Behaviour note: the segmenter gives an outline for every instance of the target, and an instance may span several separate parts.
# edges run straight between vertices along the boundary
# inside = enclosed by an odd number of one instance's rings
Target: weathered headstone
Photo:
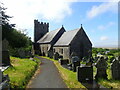
[[[85,67],[78,66],[77,69],[77,80],[81,82],[92,82],[93,80],[93,67],[91,66],[83,66]]]
[[[79,60],[78,56],[72,56],[71,61],[72,65],[72,69],[75,73],[76,71],[76,67],[79,66],[80,66],[80,58]]]
[[[58,60],[59,58],[59,53],[57,52],[55,52],[53,58],[54,60]]]
[[[116,80],[120,80],[120,61],[115,59],[114,59],[111,65],[112,78]]]
[[[106,74],[107,64],[105,59],[104,61],[104,57],[100,57],[98,61],[97,62],[96,66],[97,70],[97,73],[95,77],[96,79],[101,78],[107,79],[107,72]]]
[[[7,65],[12,65],[10,63],[10,59],[9,55],[8,46],[9,43],[8,42],[5,38],[2,43],[2,64],[6,66]]]
[[[76,71],[77,66],[80,66],[80,61],[75,61],[77,62],[73,62],[72,67],[73,72],[77,72]]]
[[[79,60],[78,56],[72,56],[71,61],[72,65],[74,62],[78,62],[79,61],[80,63],[80,58]]]
[[[51,50],[47,52],[47,57],[53,58],[53,54],[52,50]]]
[[[59,59],[60,64],[63,65],[67,65],[69,62],[69,60],[67,59]]]

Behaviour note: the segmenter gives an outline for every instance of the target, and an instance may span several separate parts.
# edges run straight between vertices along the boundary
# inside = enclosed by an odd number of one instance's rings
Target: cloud
[[[99,25],[98,28],[100,30],[107,30],[107,29],[115,24],[115,22],[109,22],[108,24],[104,25]]]
[[[108,40],[108,37],[107,36],[104,36],[100,37],[101,42],[102,41],[104,41]]]
[[[106,2],[105,4],[105,2],[97,6],[93,6],[89,11],[88,10],[86,14],[87,18],[91,19],[97,16],[107,12],[109,11],[114,13],[118,11],[117,8],[118,10],[118,3],[116,2]]]
[[[65,0],[2,0],[2,1],[8,9],[6,10],[8,15],[13,16],[13,17],[10,21],[13,23],[17,24],[17,27],[22,28],[26,28],[30,27],[29,28],[33,27],[33,20],[37,18],[46,20],[58,22],[62,21],[65,17],[72,14],[72,10],[70,6],[71,6],[72,3],[72,0],[70,0],[71,2],[69,2]]]

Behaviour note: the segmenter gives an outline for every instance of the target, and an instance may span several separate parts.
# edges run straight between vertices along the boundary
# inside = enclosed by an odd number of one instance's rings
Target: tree
[[[12,17],[5,14],[5,11],[7,9],[1,6],[0,7],[1,12],[0,10],[0,12],[2,16],[2,41],[5,37],[8,41],[9,43],[9,50],[12,50],[9,52],[13,55],[15,55],[18,49],[23,48],[26,50],[30,50],[31,48],[32,43],[31,38],[29,38],[26,34],[21,32],[22,31],[17,31],[19,30],[15,29],[15,24],[10,24],[9,22],[9,18],[13,18]]]

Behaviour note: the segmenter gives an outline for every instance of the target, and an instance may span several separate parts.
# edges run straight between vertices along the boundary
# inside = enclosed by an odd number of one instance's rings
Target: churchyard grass
[[[61,75],[61,76],[66,84],[68,88],[84,88],[86,90],[86,88],[79,82],[78,82],[76,77],[77,75],[76,76],[77,73],[64,68],[59,64],[58,60],[55,60],[48,57],[44,57],[42,56],[40,57],[45,58],[51,60],[52,60],[58,69]]]
[[[35,71],[36,71],[38,65],[37,61],[38,63],[38,59],[35,58],[37,62],[33,61],[29,59],[23,59],[14,57],[10,57],[11,62],[12,66],[10,66],[6,71],[5,69],[4,74],[8,74],[9,75],[11,88],[25,88],[28,82],[31,78]]]

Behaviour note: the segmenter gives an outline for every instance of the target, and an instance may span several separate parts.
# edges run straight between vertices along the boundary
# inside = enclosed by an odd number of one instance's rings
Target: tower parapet
[[[37,21],[39,20],[34,20],[34,41],[35,43],[42,37],[49,31],[49,23],[43,22],[45,23],[41,22]]]

